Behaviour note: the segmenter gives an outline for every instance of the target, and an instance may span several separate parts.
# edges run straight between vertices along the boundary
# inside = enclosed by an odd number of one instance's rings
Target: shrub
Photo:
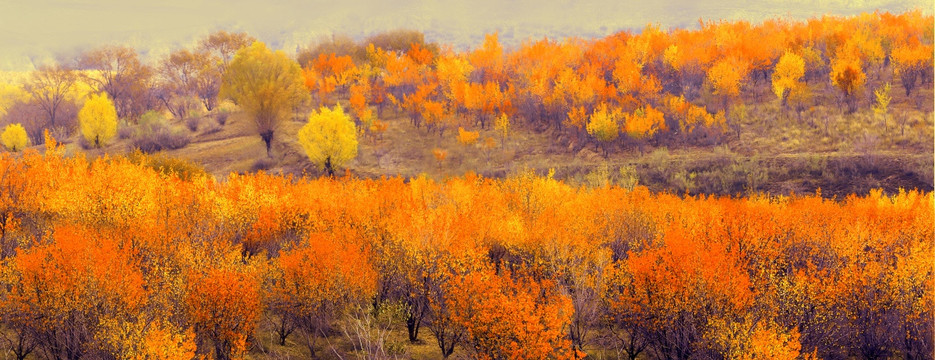
[[[622,188],[633,190],[639,183],[639,177],[637,171],[635,167],[631,165],[627,165],[619,167],[619,176],[618,185]]]
[[[182,159],[171,157],[164,154],[147,154],[137,150],[127,155],[127,158],[131,163],[151,168],[162,174],[169,176],[173,175],[182,180],[188,181],[192,179],[209,175],[203,167],[193,162]]]
[[[150,110],[140,116],[138,122],[139,126],[165,121],[165,117],[162,112],[157,111],[153,110]]]
[[[131,141],[131,145],[142,152],[151,153],[164,150],[172,150],[181,148],[188,145],[191,140],[190,136],[182,131],[173,131],[165,122],[161,117],[152,116],[148,118],[140,120],[140,124],[138,125]]]
[[[613,181],[610,166],[606,163],[597,166],[584,175],[584,184],[590,187],[596,188],[610,186]]]
[[[267,158],[260,158],[255,161],[251,167],[251,172],[264,171],[269,170],[275,163],[274,159]]]
[[[695,172],[690,172],[686,170],[682,170],[673,174],[671,181],[671,183],[675,190],[684,193],[694,193],[696,186],[695,180],[697,175]]]
[[[201,119],[198,117],[189,117],[185,122],[186,127],[190,130],[190,131],[195,132],[197,131],[200,125]]]
[[[227,121],[230,114],[229,112],[225,110],[220,110],[215,116],[215,118],[218,124],[222,126],[225,125]]]

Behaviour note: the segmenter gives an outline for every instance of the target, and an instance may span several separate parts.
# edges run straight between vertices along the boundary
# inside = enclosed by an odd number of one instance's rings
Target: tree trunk
[[[260,135],[265,144],[266,149],[268,157],[272,158],[272,156],[271,147],[274,134],[274,130],[265,130],[260,133]]]
[[[406,320],[407,329],[408,333],[408,338],[411,343],[416,343],[418,340],[418,335],[421,323],[421,319],[415,317],[417,316],[410,315]]]
[[[326,158],[325,162],[324,167],[328,176],[333,178],[334,176],[334,170],[332,162],[330,156]]]

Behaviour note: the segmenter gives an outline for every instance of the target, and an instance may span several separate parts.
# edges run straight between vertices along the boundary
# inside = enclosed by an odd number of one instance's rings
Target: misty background
[[[122,44],[135,47],[145,61],[155,61],[177,48],[191,46],[211,32],[218,30],[245,31],[272,47],[294,55],[297,49],[333,35],[347,35],[359,39],[383,31],[403,28],[423,31],[427,40],[452,45],[457,50],[464,50],[482,43],[484,34],[498,31],[501,43],[509,47],[531,38],[600,37],[623,30],[638,30],[651,23],[660,25],[663,29],[677,27],[696,28],[699,20],[747,20],[756,23],[772,16],[798,20],[826,14],[851,15],[875,10],[901,12],[918,8],[927,14],[933,13],[931,0],[884,1],[864,0],[794,0],[790,1],[694,0],[619,1],[521,0],[434,1],[430,0],[369,1],[201,0],[0,0],[0,70],[21,71],[54,61],[69,62],[83,50],[106,44]]]

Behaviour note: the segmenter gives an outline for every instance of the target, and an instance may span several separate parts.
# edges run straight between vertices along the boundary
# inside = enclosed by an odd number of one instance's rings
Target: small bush
[[[131,138],[135,132],[135,128],[125,124],[119,128],[118,131],[118,138],[122,140]]]
[[[618,185],[622,188],[632,190],[639,185],[639,176],[637,170],[634,166],[630,165],[626,165],[619,168],[619,174]]]
[[[589,187],[596,188],[610,186],[613,182],[610,166],[606,162],[595,167],[584,175],[583,184]]]
[[[145,122],[142,118],[131,141],[131,145],[135,148],[146,153],[151,153],[164,150],[169,150],[178,149],[188,145],[191,140],[190,136],[183,132],[177,131],[173,131],[163,120],[155,118],[145,119]]]
[[[200,118],[204,116],[204,111],[199,107],[201,106],[196,105],[191,108],[186,112],[185,117],[188,118]]]
[[[142,126],[146,125],[160,122],[164,122],[166,119],[162,112],[154,110],[150,110],[141,115],[138,120],[138,124]]]
[[[695,179],[697,174],[694,172],[689,172],[686,170],[682,170],[675,173],[671,179],[671,183],[674,187],[674,189],[682,193],[692,193],[695,191],[696,185]]]
[[[219,125],[223,126],[224,125],[225,125],[229,117],[230,113],[225,109],[220,109],[215,115],[215,119]]]
[[[256,160],[251,167],[251,172],[264,171],[268,170],[275,165],[275,161],[267,157],[263,157]]]
[[[167,156],[164,154],[147,154],[137,150],[127,155],[127,159],[134,164],[151,168],[167,176],[176,176],[182,180],[189,181],[194,178],[209,176],[205,169],[199,165],[186,160]]]
[[[199,125],[200,127],[201,119],[198,117],[189,117],[185,122],[186,127],[191,131],[194,132],[198,131]]]

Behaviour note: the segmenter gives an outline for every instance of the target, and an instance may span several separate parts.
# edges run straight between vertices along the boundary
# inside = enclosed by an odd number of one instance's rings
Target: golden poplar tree
[[[289,118],[295,105],[304,101],[309,95],[305,89],[301,70],[298,64],[281,51],[272,52],[261,42],[255,42],[251,45],[239,50],[225,72],[221,89],[221,97],[230,98],[247,112],[254,121],[257,131],[266,145],[267,154],[271,156],[272,142],[276,131],[284,120]]]
[[[799,80],[804,76],[805,66],[804,60],[799,56],[791,52],[786,52],[780,59],[775,68],[772,78],[772,85],[774,94],[785,104],[789,95],[792,90],[800,85]]]
[[[308,123],[301,128],[298,134],[299,141],[310,160],[326,171],[330,177],[334,175],[335,168],[341,166],[356,157],[358,149],[357,130],[356,126],[339,104],[332,109],[323,106],[318,112],[314,112],[310,115]]]
[[[81,132],[87,141],[95,147],[99,148],[116,134],[117,128],[117,114],[116,109],[112,101],[103,93],[99,95],[93,95],[85,103],[78,115]]]
[[[0,137],[4,146],[11,151],[15,152],[21,150],[27,146],[28,138],[25,128],[20,124],[11,124],[6,126]]]

